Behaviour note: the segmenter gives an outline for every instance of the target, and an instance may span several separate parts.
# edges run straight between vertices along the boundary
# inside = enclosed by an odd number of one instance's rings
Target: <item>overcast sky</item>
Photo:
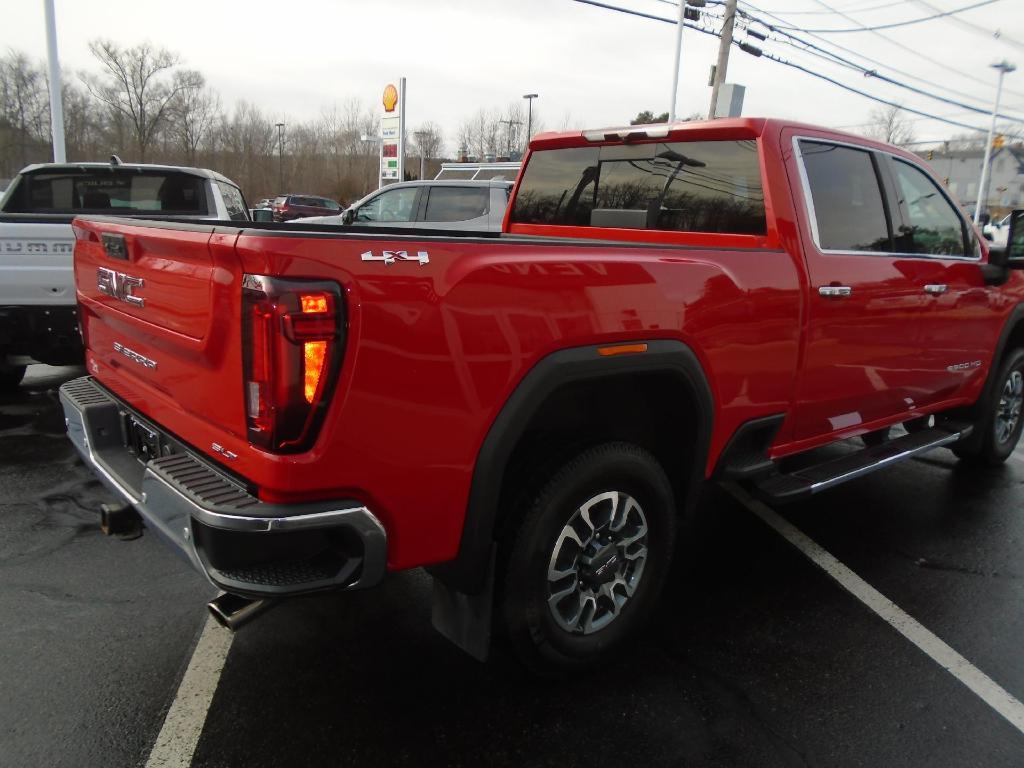
[[[86,42],[101,36],[128,45],[147,40],[180,53],[186,65],[202,71],[228,107],[240,98],[253,101],[277,119],[311,119],[331,104],[355,97],[379,107],[382,87],[402,74],[408,79],[408,119],[411,125],[430,119],[443,126],[450,146],[460,121],[480,107],[498,107],[531,91],[541,94],[535,105],[546,128],[623,125],[640,110],[668,111],[675,26],[565,0],[353,0],[216,2],[209,0],[56,0],[60,57],[65,71],[95,67]],[[960,101],[991,108],[997,74],[988,65],[1004,56],[1023,68],[1005,79],[1004,109],[1024,116],[1024,0],[999,0],[959,15],[881,32],[895,43],[868,32],[821,36],[885,64],[889,75]],[[832,126],[852,126],[867,121],[873,102],[763,58],[733,49],[728,80],[747,86],[744,115],[791,118]],[[867,25],[881,25],[933,15],[927,5],[944,10],[975,4],[975,0],[756,0],[753,5],[803,30],[850,28],[854,23],[825,9],[826,4]],[[776,40],[759,43],[765,51],[820,71],[853,86],[925,111],[987,129],[987,117],[904,91],[812,57]],[[684,33],[678,114],[708,111],[708,73],[717,53],[717,39],[688,28]],[[42,0],[0,0],[0,47],[19,50],[42,60],[46,55]],[[677,8],[667,0],[603,0],[608,4],[672,18]],[[914,124],[919,139],[939,139],[965,130],[924,120]],[[1003,41],[966,26],[1002,31]],[[942,88],[909,79],[908,74],[934,82]]]

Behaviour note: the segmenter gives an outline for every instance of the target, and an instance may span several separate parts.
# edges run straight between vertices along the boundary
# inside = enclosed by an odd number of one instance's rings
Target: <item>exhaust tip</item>
[[[230,630],[235,631],[276,604],[276,600],[254,600],[230,593],[222,593],[207,604],[207,608],[210,614],[218,624]]]

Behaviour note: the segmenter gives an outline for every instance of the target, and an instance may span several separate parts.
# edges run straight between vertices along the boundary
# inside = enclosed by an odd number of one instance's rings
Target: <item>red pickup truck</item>
[[[770,119],[727,120],[540,135],[533,139],[500,234],[306,225],[148,222],[86,216],[76,220],[75,271],[89,376],[64,384],[61,394],[71,438],[89,465],[143,520],[229,597],[212,606],[228,624],[278,597],[375,585],[390,571],[426,566],[434,577],[434,624],[461,647],[482,658],[495,631],[535,668],[580,667],[603,659],[634,634],[655,606],[678,537],[691,535],[697,491],[708,479],[733,478],[775,502],[801,498],[931,449],[949,447],[965,462],[989,465],[1005,461],[1020,437],[1024,363],[1024,290],[1019,253],[997,258],[921,159],[899,149],[835,131]],[[859,435],[864,447],[793,471],[781,459]]]

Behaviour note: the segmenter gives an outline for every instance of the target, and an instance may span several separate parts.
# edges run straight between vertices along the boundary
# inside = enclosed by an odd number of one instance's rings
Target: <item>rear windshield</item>
[[[205,215],[209,214],[204,179],[179,172],[105,168],[95,169],[75,169],[30,173],[19,178],[18,185],[4,209],[8,212],[29,213],[96,212],[118,212]]]
[[[514,223],[761,235],[766,233],[765,207],[757,145],[753,140],[657,143],[543,150],[533,153],[523,174],[510,219]]]

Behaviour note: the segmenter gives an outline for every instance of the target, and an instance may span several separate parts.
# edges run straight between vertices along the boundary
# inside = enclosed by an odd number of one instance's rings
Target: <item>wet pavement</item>
[[[235,635],[194,754],[193,766],[607,766],[1023,766],[1024,734],[839,586],[739,503],[713,487],[702,504],[709,520],[697,546],[683,547],[661,609],[649,631],[622,660],[574,681],[533,680],[501,649],[486,666],[465,657],[430,628],[430,580],[421,571],[394,575],[375,591],[295,600],[271,611]],[[78,371],[38,367],[16,395],[0,395],[0,766],[144,766],[206,619],[203,606],[214,590],[150,535],[129,542],[101,536],[97,509],[111,498],[76,459],[64,435],[55,388]],[[779,512],[1020,700],[1024,697],[1024,452],[998,471],[967,471],[948,452],[939,451]]]

